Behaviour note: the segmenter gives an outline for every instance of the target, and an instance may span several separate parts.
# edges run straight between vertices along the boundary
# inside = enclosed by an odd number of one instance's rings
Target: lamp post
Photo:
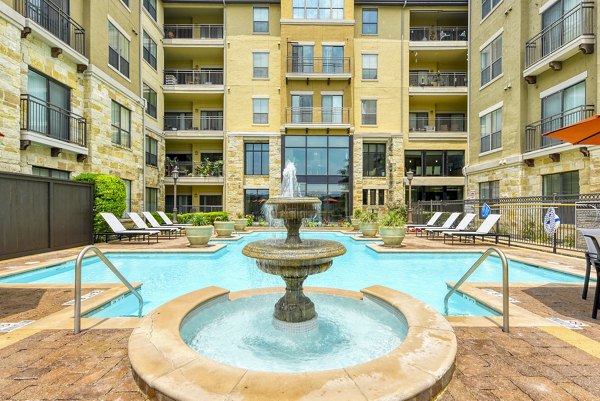
[[[177,182],[179,175],[178,167],[176,164],[172,172],[172,176],[174,181],[174,202],[173,213],[173,217],[172,221],[175,223],[178,223],[177,216]]]
[[[411,183],[414,176],[414,172],[410,168],[409,170],[406,174],[409,186],[408,203],[408,216],[407,220],[408,225],[413,223],[412,208],[412,187]]]

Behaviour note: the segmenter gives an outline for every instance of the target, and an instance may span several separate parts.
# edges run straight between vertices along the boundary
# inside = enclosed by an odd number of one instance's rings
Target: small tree
[[[126,208],[126,191],[124,182],[120,178],[110,175],[85,173],[77,176],[72,179],[75,181],[94,183],[94,220],[93,227],[95,233],[106,232],[110,231],[108,224],[107,224],[99,213],[104,212],[108,212],[113,214],[118,217],[122,216]]]

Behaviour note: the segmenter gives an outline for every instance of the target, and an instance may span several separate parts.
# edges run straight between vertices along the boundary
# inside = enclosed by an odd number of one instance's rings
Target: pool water
[[[112,253],[106,255],[129,281],[144,283],[140,292],[144,299],[143,315],[183,294],[208,286],[219,286],[233,291],[285,285],[280,277],[264,273],[256,267],[255,261],[242,255],[241,250],[250,241],[277,237],[284,238],[285,233],[250,233],[238,241],[227,241],[228,246],[214,253]],[[334,259],[333,266],[326,272],[308,277],[304,286],[330,287],[356,291],[374,285],[383,285],[409,294],[444,313],[443,299],[448,290],[446,282],[457,281],[482,254],[473,252],[455,253],[430,253],[424,252],[388,254],[377,253],[366,246],[365,242],[352,240],[349,236],[337,233],[310,233],[301,233],[302,238],[313,238],[337,240],[347,247],[347,254]],[[74,261],[0,279],[0,283],[74,283]],[[534,283],[543,282],[583,282],[582,278],[517,262],[509,261],[510,282]],[[111,271],[96,257],[84,259],[82,277],[84,283],[113,283],[118,281]],[[86,317],[137,316],[138,305],[136,298],[130,295],[94,312]],[[496,314],[467,297],[457,294],[450,298],[448,314],[485,316]],[[496,257],[489,257],[467,281],[501,283],[502,277],[501,261]]]

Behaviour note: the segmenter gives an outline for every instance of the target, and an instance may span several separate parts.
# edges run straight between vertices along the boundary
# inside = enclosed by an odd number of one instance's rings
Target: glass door
[[[310,73],[314,72],[314,45],[292,45],[292,72],[306,73]]]
[[[312,117],[313,107],[313,95],[292,95],[292,123],[312,123],[313,119]]]
[[[323,73],[332,73],[336,74],[343,73],[344,66],[343,64],[344,46],[323,46]]]
[[[343,124],[343,95],[322,95],[322,123],[339,124]]]

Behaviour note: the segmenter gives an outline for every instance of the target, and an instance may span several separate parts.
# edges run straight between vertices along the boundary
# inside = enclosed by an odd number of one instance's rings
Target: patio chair
[[[586,264],[586,270],[585,275],[584,286],[582,295],[582,299],[587,299],[587,296],[591,271],[592,259],[598,259],[600,249],[596,247],[593,241],[591,236],[600,236],[600,229],[579,229],[586,243],[588,250],[585,254]]]
[[[469,225],[473,220],[476,214],[472,213],[466,213],[458,224],[455,228],[441,228],[437,227],[427,228],[423,230],[426,231],[428,239],[430,234],[432,234],[432,238],[435,238],[439,233],[453,231],[465,231]]]
[[[189,225],[185,226],[186,225],[171,224],[173,225],[160,224],[157,220],[152,214],[151,212],[142,212],[143,215],[152,228],[157,228],[157,229],[161,227],[166,228],[177,228],[180,233],[185,227],[189,227]]]
[[[406,228],[423,229],[429,227],[433,227],[436,221],[439,219],[442,214],[442,212],[435,212],[429,220],[425,225],[419,224],[406,224]]]
[[[182,227],[192,226],[192,224],[190,223],[180,223],[174,224],[166,214],[167,213],[161,212],[163,211],[159,211],[157,212],[167,226],[171,226]]]
[[[600,255],[596,254],[596,256],[592,261],[594,265],[596,272],[596,287],[593,305],[592,316],[593,319],[597,319],[597,315],[600,304]],[[586,238],[586,242],[589,239],[596,250],[600,250],[600,246],[598,240],[600,237],[600,235],[584,235],[584,238]]]
[[[150,242],[150,236],[155,235],[158,243],[158,236],[160,232],[159,230],[129,230],[124,227],[117,217],[111,213],[103,212],[100,214],[109,226],[113,232],[119,239],[119,240],[123,237],[128,237],[129,241],[133,237],[142,236],[142,239],[145,239],[146,235],[148,238],[148,245]],[[108,235],[107,237],[107,243],[108,241]]]
[[[510,246],[510,234],[502,234],[490,232],[494,225],[497,223],[501,216],[500,214],[490,214],[483,222],[480,226],[476,231],[445,231],[441,233],[444,235],[444,242],[446,241],[446,237],[450,236],[453,244],[454,237],[458,237],[460,242],[463,237],[465,238],[469,237],[473,238],[473,243],[477,237],[481,237],[481,241],[486,237],[495,237],[495,243],[498,243],[498,237],[506,237],[508,240],[508,245]]]
[[[148,227],[141,217],[137,213],[133,212],[128,212],[129,217],[131,218],[135,225],[137,229],[144,230],[157,230],[164,234],[168,234],[168,238],[171,239],[171,233],[176,233],[180,230],[175,227],[154,227],[152,228]]]
[[[453,212],[449,216],[440,228],[441,228],[445,230],[451,229],[452,226],[458,217],[461,213],[457,212]],[[427,230],[427,228],[420,230],[420,236],[422,236],[423,232]]]

